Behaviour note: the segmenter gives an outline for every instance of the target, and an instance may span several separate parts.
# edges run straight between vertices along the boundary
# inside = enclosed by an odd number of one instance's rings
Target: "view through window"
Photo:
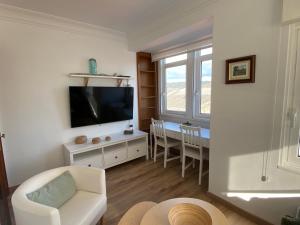
[[[167,97],[166,100],[167,106],[167,110],[185,112],[186,108],[186,65],[180,65],[182,66],[178,66],[167,68],[166,71],[166,93]]]
[[[211,89],[212,69],[212,60],[201,61],[201,99],[200,110],[201,114],[210,114],[211,102]]]

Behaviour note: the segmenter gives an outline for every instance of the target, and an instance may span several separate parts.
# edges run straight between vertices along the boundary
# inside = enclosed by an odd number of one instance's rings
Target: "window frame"
[[[278,168],[286,170],[292,172],[300,174],[300,158],[298,154],[297,149],[291,149],[290,136],[293,131],[294,127],[292,125],[293,122],[300,123],[299,116],[295,118],[295,105],[294,96],[300,93],[300,89],[296,90],[297,84],[294,82],[296,81],[296,76],[300,76],[298,71],[296,70],[300,68],[300,58],[299,60],[300,52],[299,53],[300,45],[300,23],[296,24],[290,25],[287,30],[283,30],[288,36],[286,40],[287,44],[286,49],[286,53],[287,59],[284,67],[284,71],[285,75],[283,84],[282,91],[283,98],[281,99],[282,103],[282,109],[280,131],[280,140],[279,153]],[[277,89],[280,89],[280,83],[279,81]],[[281,95],[281,92],[278,92],[277,95]],[[290,152],[295,150],[297,152]],[[289,155],[293,154],[294,156]],[[299,131],[295,130],[299,133]],[[298,147],[299,149],[299,142]]]
[[[164,59],[162,60],[161,61],[161,103],[161,107],[163,114],[168,115],[182,115],[180,116],[186,115],[187,111],[187,101],[186,104],[185,111],[181,111],[169,110],[167,108],[167,97],[166,76],[166,70],[173,67],[185,65],[186,67],[186,95],[187,97],[187,93],[188,67],[188,59],[170,63],[166,64],[165,61],[165,59]]]
[[[195,50],[194,69],[194,85],[193,108],[193,117],[197,119],[200,119],[205,118],[210,119],[210,113],[201,113],[202,93],[202,62],[211,60],[212,62],[212,54],[205,55],[201,56],[201,49],[200,50],[196,51]],[[207,46],[209,47],[202,48],[203,49],[213,47],[211,46]]]
[[[210,119],[210,114],[201,113],[201,108],[200,110],[201,102],[201,68],[201,64],[197,63],[208,60],[213,60],[213,53],[211,54],[201,56],[201,50],[208,48],[213,48],[213,44],[209,44],[198,49],[190,52],[176,54],[178,55],[187,54],[187,59],[179,61],[166,64],[164,59],[160,60],[159,64],[160,78],[159,80],[160,84],[160,96],[159,100],[160,108],[160,115],[165,118],[175,118],[189,120],[202,121],[200,120],[209,121]],[[166,85],[166,69],[172,67],[182,65],[186,65],[186,107],[185,112],[177,111],[167,110],[166,93],[167,88]],[[199,97],[195,95],[200,94]],[[200,76],[197,76],[198,73]]]

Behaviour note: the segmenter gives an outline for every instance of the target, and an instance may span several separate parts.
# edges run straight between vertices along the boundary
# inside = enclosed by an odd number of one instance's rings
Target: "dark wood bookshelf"
[[[136,54],[137,60],[137,79],[139,107],[138,106],[139,116],[139,129],[148,132],[150,131],[151,118],[158,118],[158,98],[157,100],[158,92],[158,82],[157,63],[152,62],[151,53],[139,52]]]

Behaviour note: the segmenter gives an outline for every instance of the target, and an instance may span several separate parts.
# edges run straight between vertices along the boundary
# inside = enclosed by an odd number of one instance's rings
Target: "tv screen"
[[[133,87],[78,87],[72,86],[69,87],[70,101],[71,123],[71,128],[105,123],[127,120],[133,119]]]

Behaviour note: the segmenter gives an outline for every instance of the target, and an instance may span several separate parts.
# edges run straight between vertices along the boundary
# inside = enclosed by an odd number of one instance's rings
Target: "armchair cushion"
[[[77,191],[73,198],[66,202],[59,210],[60,217],[62,225],[76,225],[74,224],[83,225],[87,225],[96,224],[100,219],[105,212],[107,208],[106,203],[107,205],[107,200],[106,195],[102,194],[93,193],[84,191]]]
[[[45,205],[50,206],[57,209],[63,205],[63,204],[74,196],[76,192],[76,185],[74,180],[72,176],[69,171],[65,171],[64,173],[52,180],[48,183],[39,189],[33,192],[27,194],[28,199],[35,202]]]

